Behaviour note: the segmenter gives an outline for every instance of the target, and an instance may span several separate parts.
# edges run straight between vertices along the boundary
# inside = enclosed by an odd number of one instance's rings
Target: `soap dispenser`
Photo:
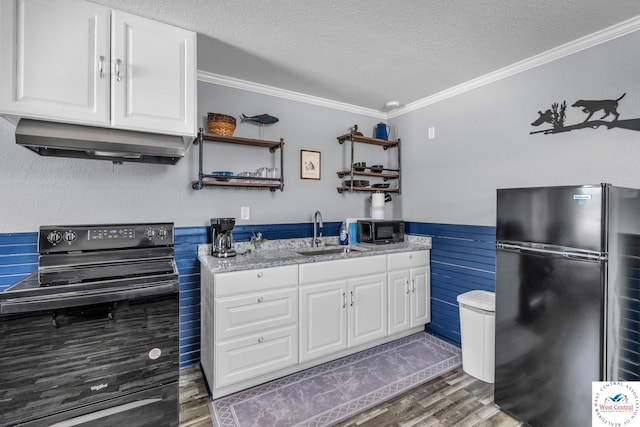
[[[348,245],[349,243],[349,239],[346,224],[345,222],[342,222],[340,229],[339,236],[339,244],[342,245]]]

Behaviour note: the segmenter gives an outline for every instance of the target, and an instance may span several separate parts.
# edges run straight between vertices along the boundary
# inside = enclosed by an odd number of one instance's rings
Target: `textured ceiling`
[[[640,15],[640,0],[630,0],[302,0],[91,0],[95,3],[198,31],[198,69],[204,71],[377,110],[384,110],[385,101],[396,100],[403,105],[411,103]]]

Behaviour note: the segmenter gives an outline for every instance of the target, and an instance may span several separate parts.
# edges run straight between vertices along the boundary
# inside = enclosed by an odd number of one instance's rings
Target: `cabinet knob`
[[[263,337],[259,337],[261,338],[258,338],[258,343],[262,343],[264,341]]]
[[[257,275],[258,278],[262,278],[263,277],[263,273],[261,272],[260,271]]]
[[[411,254],[410,256],[409,254],[409,259],[413,259],[413,254]]]
[[[257,300],[258,303],[262,303],[264,301],[263,297],[259,297]]]

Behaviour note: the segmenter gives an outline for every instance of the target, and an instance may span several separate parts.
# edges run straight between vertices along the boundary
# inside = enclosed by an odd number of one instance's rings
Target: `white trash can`
[[[463,370],[468,374],[487,383],[494,383],[495,357],[495,293],[487,291],[475,290],[458,295],[457,300],[459,305]]]

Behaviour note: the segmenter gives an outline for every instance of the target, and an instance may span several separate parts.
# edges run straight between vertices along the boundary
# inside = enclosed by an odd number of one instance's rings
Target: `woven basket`
[[[232,136],[234,131],[236,127],[236,119],[233,117],[228,115],[216,113],[208,113],[208,125],[209,133],[218,135],[227,136]]]

